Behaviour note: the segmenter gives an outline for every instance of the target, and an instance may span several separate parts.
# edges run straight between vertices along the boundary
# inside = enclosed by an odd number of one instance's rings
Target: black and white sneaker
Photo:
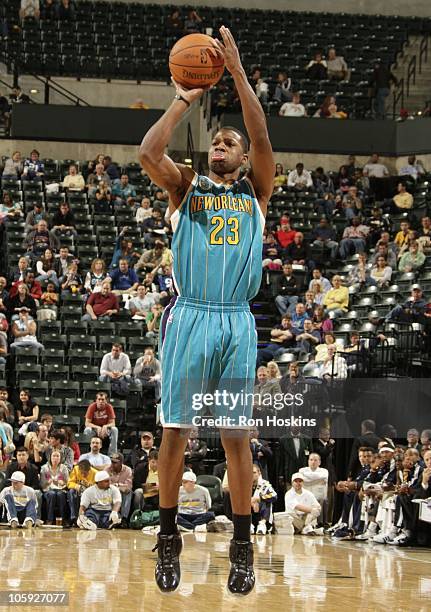
[[[228,581],[228,590],[235,595],[247,595],[253,590],[255,583],[255,577],[253,567],[254,554],[253,553],[253,547],[251,542],[234,540],[232,538],[230,545],[230,551],[229,553],[231,565]]]
[[[181,574],[179,559],[183,543],[181,534],[161,535],[160,532],[157,536],[157,543],[153,550],[158,552],[158,558],[155,569],[155,578],[157,586],[162,593],[169,593],[175,591],[180,584]]]

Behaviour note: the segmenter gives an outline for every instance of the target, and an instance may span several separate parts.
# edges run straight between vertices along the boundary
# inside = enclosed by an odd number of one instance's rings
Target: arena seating
[[[410,35],[431,31],[431,20],[416,18],[305,12],[301,13],[202,7],[198,7],[198,13],[203,19],[202,28],[212,28],[215,34],[222,23],[228,25],[236,36],[244,65],[249,73],[253,65],[260,65],[272,93],[278,70],[286,70],[311,113],[328,94],[337,94],[338,107],[359,116],[366,105],[369,74],[375,61],[380,60],[391,65]],[[19,0],[5,0],[1,8],[8,23],[8,39],[0,42],[0,55],[10,67],[12,59],[17,62],[20,73],[36,73],[49,76],[99,77],[108,79],[169,80],[167,57],[170,49],[180,34],[168,30],[168,17],[174,7],[147,4],[75,1],[75,21],[26,20],[21,29],[18,18]],[[316,50],[325,50],[330,46],[335,46],[339,55],[344,56],[351,71],[350,82],[311,81],[306,77],[305,68]]]

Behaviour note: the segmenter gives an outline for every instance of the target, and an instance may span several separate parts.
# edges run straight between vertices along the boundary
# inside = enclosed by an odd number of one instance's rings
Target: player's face
[[[238,169],[241,165],[247,161],[247,156],[244,152],[239,135],[235,131],[227,130],[220,130],[214,137],[209,150],[208,157],[208,163],[211,171],[220,176],[231,173]]]

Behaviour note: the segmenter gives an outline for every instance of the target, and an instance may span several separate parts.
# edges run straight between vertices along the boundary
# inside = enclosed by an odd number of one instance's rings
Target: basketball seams
[[[220,55],[216,46],[214,44],[213,46],[209,45],[206,48],[204,44],[201,44],[197,45],[191,45],[187,47],[183,47],[179,49],[176,51],[174,51],[175,45],[172,49],[170,53],[169,58],[174,57],[178,54],[187,51],[187,50],[196,48],[201,49],[205,48],[205,50],[208,49],[213,50],[217,52],[217,55]]]

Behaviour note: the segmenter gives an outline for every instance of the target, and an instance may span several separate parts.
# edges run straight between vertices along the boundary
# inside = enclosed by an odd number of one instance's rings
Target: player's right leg
[[[158,558],[155,570],[155,577],[158,588],[163,592],[172,592],[178,588],[181,576],[179,558],[182,548],[182,538],[178,531],[176,522],[178,507],[178,495],[184,469],[184,453],[188,437],[188,430],[176,428],[164,428],[162,442],[159,450],[158,467],[159,490],[160,531],[157,537],[157,544]]]

